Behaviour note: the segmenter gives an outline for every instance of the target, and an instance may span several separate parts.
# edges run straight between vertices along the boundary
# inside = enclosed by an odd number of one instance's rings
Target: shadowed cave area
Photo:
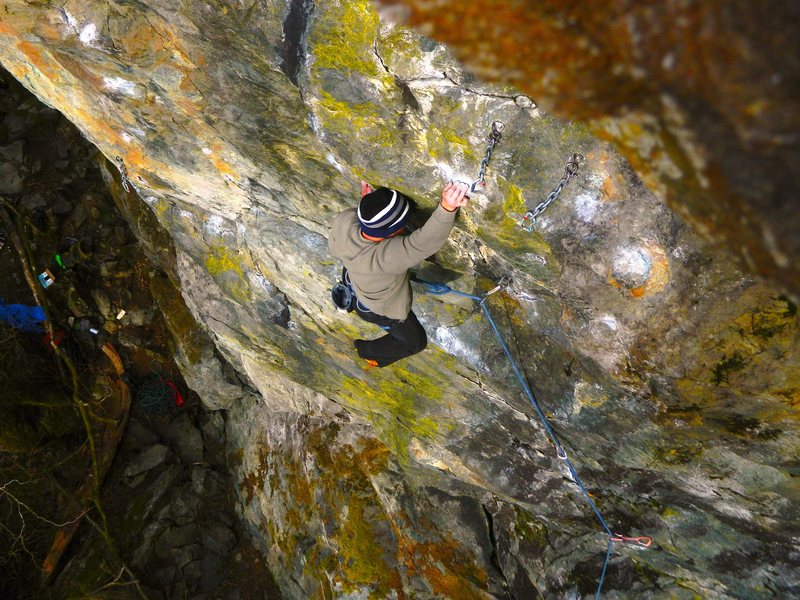
[[[710,2],[644,8],[623,1],[572,7],[503,3],[279,0],[205,3],[69,1],[60,6],[11,0],[0,20],[0,177],[0,541],[1,597],[198,599],[357,598],[782,598],[797,596],[800,318],[797,311],[797,215],[787,207],[797,191],[796,170],[776,169],[797,155],[797,59],[775,49],[798,28],[791,9],[781,8],[762,24],[753,24],[749,6]],[[417,227],[432,213],[448,180],[474,181],[483,161],[486,188],[471,196],[444,248],[413,269],[420,279],[447,285],[454,294],[413,283],[414,309],[429,337],[426,351],[385,368],[368,368],[355,352],[353,339],[378,337],[379,329],[331,306],[330,291],[342,268],[326,246],[332,220],[359,200],[359,180],[399,190],[417,201]],[[503,129],[490,143],[493,122]]]

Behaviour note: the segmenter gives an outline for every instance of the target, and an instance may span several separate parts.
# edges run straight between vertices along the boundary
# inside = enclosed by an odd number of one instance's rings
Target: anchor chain
[[[482,193],[485,186],[485,175],[487,167],[492,155],[494,148],[500,140],[505,126],[499,121],[492,122],[491,131],[487,139],[488,143],[483,160],[481,162],[477,178],[470,184],[469,193]]]
[[[117,164],[120,174],[122,187],[127,194],[131,191],[131,184],[126,167],[122,158],[118,155],[113,159]]]
[[[520,222],[520,226],[528,232],[532,231],[538,217],[558,196],[571,178],[576,178],[580,163],[584,161],[584,155],[576,153],[569,158],[565,166],[565,171],[564,175],[558,184],[551,192],[546,199],[537,205],[535,209],[527,211]]]

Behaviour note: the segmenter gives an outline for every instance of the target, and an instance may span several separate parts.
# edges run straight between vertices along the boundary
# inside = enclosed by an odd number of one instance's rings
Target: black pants
[[[362,311],[360,307],[356,307],[356,311],[360,318],[368,322],[378,325],[387,331],[387,335],[374,340],[356,340],[355,344],[359,356],[365,359],[375,360],[379,366],[383,367],[420,352],[427,347],[427,337],[425,331],[414,313],[411,310],[405,320],[396,320],[371,312]]]

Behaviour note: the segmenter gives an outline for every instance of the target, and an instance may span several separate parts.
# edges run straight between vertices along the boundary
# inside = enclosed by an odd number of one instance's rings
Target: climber
[[[450,182],[442,191],[441,202],[423,226],[409,235],[406,225],[414,202],[396,190],[384,188],[374,189],[362,180],[361,185],[361,198],[358,207],[345,210],[334,219],[329,240],[329,248],[332,254],[344,262],[343,281],[351,286],[357,298],[355,310],[360,318],[383,328],[388,334],[375,340],[356,339],[354,343],[359,356],[365,359],[372,366],[382,367],[422,351],[427,345],[426,333],[411,308],[412,298],[409,269],[441,248],[453,227],[457,209],[467,204],[468,184]]]

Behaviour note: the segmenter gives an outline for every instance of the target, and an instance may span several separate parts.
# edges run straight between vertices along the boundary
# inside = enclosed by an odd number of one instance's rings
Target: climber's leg
[[[387,335],[374,340],[356,340],[355,344],[360,357],[378,362],[378,366],[383,367],[403,358],[408,357],[424,350],[427,344],[427,337],[424,329],[413,312],[411,310],[405,320],[395,320],[370,312],[363,311],[357,307],[356,312],[364,320],[378,325],[387,331]]]

